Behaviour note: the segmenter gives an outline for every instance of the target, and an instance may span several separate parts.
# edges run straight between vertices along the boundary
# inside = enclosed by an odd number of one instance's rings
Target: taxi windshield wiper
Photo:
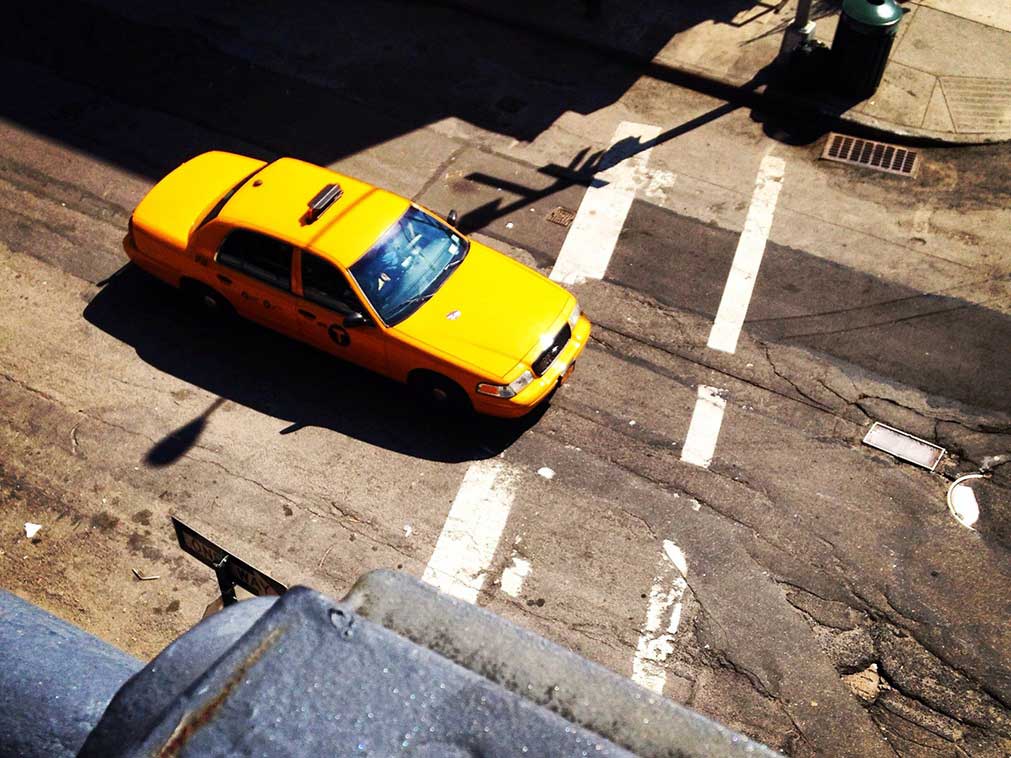
[[[440,282],[445,274],[452,269],[460,265],[465,257],[465,254],[462,250],[460,254],[448,261],[435,278],[434,282]]]
[[[394,315],[397,316],[404,311],[412,306],[416,308],[433,297],[437,290],[435,291],[429,292],[412,297],[400,303]]]

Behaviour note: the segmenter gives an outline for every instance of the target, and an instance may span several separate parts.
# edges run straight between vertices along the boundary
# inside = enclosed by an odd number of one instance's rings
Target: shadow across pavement
[[[1007,359],[1007,345],[1011,344],[1011,317],[985,304],[1000,297],[1007,277],[981,277],[979,281],[959,283],[951,292],[925,293],[875,275],[800,250],[769,242],[743,328],[760,341],[800,346],[837,359],[934,396],[951,399],[985,411],[1007,412],[1011,364]],[[648,294],[663,304],[715,319],[738,242],[740,233],[706,224],[648,203],[636,202],[631,208],[625,230],[607,272],[608,281]],[[958,294],[973,291],[980,302],[967,301]],[[669,239],[679,239],[678,248],[672,252]]]
[[[115,0],[73,3],[57,0],[44,6],[15,5],[9,25],[13,30],[0,53],[8,74],[0,116],[154,180],[192,155],[211,149],[229,149],[268,158],[286,154],[325,165],[451,117],[518,140],[533,140],[568,112],[591,114],[617,101],[642,76],[661,76],[698,85],[702,82],[647,63],[674,35],[706,21],[729,23],[740,11],[754,7],[754,0],[725,0],[711,4],[684,3],[678,13],[664,12],[635,28],[637,55],[631,60],[483,17],[477,4],[466,10],[427,3],[358,1],[334,5],[316,1],[282,6],[209,2],[140,5]],[[610,23],[610,12],[597,22],[582,18],[582,0],[558,0],[557,12],[588,28]]]
[[[497,456],[540,419],[543,407],[518,422],[478,417],[439,417],[419,407],[406,387],[273,332],[245,322],[210,324],[172,289],[130,265],[112,277],[87,306],[83,317],[91,324],[134,348],[140,358],[155,368],[219,396],[201,415],[165,435],[145,456],[147,465],[166,466],[175,463],[197,442],[211,413],[227,400],[285,422],[277,432],[289,435],[309,426],[325,428],[382,448],[423,459],[454,463]]]

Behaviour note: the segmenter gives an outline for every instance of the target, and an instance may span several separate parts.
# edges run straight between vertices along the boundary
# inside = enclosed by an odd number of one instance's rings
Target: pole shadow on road
[[[170,465],[174,463],[196,444],[204,430],[211,414],[225,402],[224,398],[219,397],[210,404],[206,410],[193,419],[164,437],[149,450],[144,459],[148,465],[158,467]]]
[[[643,141],[638,138],[626,138],[612,145],[605,151],[590,152],[590,147],[584,148],[565,166],[552,163],[538,168],[538,173],[554,178],[554,183],[540,188],[528,187],[501,177],[491,176],[482,172],[473,172],[464,177],[470,181],[506,191],[517,196],[517,200],[504,205],[499,197],[481,206],[465,212],[460,218],[459,229],[468,234],[481,230],[500,218],[532,205],[574,186],[599,187],[607,184],[600,174],[639,153],[680,136],[744,107],[738,102],[728,102],[682,124],[666,130],[655,138]]]
[[[479,417],[439,418],[420,408],[406,387],[273,332],[245,322],[211,326],[172,289],[130,265],[108,280],[82,314],[89,323],[134,348],[140,358],[155,368],[219,396],[203,413],[160,439],[145,456],[146,464],[158,467],[173,464],[196,444],[212,413],[227,400],[286,422],[277,432],[288,435],[308,426],[325,428],[403,454],[429,460],[455,462],[491,458],[506,449],[544,414],[543,408],[516,423]]]
[[[821,97],[821,112],[816,112],[814,105],[800,118],[788,98],[796,93],[813,97],[819,91],[814,84],[789,76],[774,64],[769,64],[757,72],[749,81],[734,89],[707,85],[696,87],[725,100],[708,111],[665,129],[653,139],[626,138],[604,150],[592,152],[589,147],[583,148],[565,166],[553,163],[538,167],[537,172],[555,180],[545,187],[528,187],[508,179],[476,171],[465,176],[466,180],[512,193],[517,199],[505,205],[499,197],[473,209],[463,208],[459,228],[468,234],[484,229],[497,220],[542,201],[574,186],[599,187],[607,184],[602,173],[635,155],[678,138],[743,109],[750,109],[750,116],[771,139],[790,145],[806,145],[814,143],[839,125],[837,117],[859,101],[839,96]],[[644,67],[652,77],[683,85],[685,75],[658,63],[652,63]],[[762,86],[771,98],[759,99],[754,92]],[[848,133],[868,131],[847,125]],[[805,76],[816,79],[815,72]]]

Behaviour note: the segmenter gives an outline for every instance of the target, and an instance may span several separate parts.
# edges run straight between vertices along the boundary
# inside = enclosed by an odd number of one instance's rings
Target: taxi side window
[[[345,315],[352,312],[365,313],[356,295],[350,286],[344,274],[329,262],[304,250],[301,255],[302,267],[302,283],[304,296],[307,300]]]
[[[229,234],[220,246],[217,257],[218,262],[285,291],[290,291],[292,251],[292,247],[288,244],[264,235],[244,229],[236,229]]]

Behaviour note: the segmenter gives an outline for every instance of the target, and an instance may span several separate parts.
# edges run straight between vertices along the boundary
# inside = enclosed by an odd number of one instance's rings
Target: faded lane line
[[[475,603],[508,518],[513,498],[514,483],[512,475],[502,461],[479,461],[468,468],[423,576],[423,581],[448,594],[471,603]]]
[[[776,204],[783,180],[785,165],[783,159],[767,155],[761,162],[752,199],[724,291],[708,341],[708,347],[728,353],[734,353],[750,302],[754,286],[771,228]]]
[[[687,565],[683,551],[672,541],[665,539],[659,569],[650,592],[646,620],[639,639],[633,663],[632,680],[662,696],[666,680],[666,673],[663,664],[673,651],[673,641],[680,623],[683,597],[687,589]],[[669,620],[661,632],[665,618]]]
[[[592,186],[587,189],[550,275],[552,280],[568,284],[576,284],[587,279],[602,279],[604,275],[638,188],[647,184],[646,168],[652,148],[623,157],[641,142],[648,142],[660,134],[660,127],[621,121],[612,139],[611,147],[604,157],[620,161],[596,174],[595,178],[605,183],[600,186]],[[651,191],[658,191],[650,184]]]
[[[696,402],[682,451],[681,460],[700,467],[708,468],[712,460],[723,419],[726,401],[721,394],[722,390],[699,384]]]

